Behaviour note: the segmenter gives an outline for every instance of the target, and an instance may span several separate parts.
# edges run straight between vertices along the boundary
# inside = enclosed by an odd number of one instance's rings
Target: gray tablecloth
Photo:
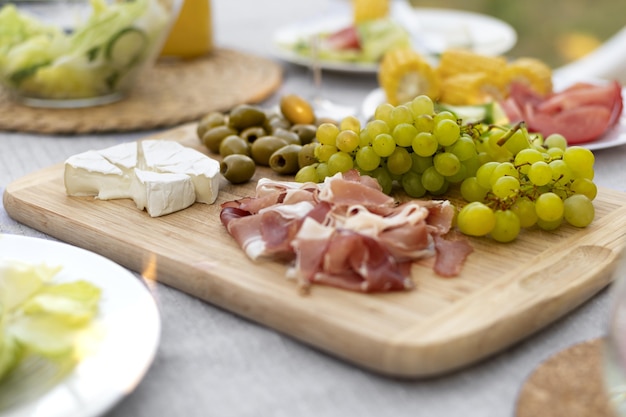
[[[575,311],[519,344],[478,364],[451,375],[419,381],[404,381],[378,376],[324,354],[283,335],[162,285],[157,285],[156,290],[162,321],[162,335],[155,361],[138,387],[106,414],[111,417],[196,416],[404,416],[441,416],[492,417],[513,416],[517,395],[525,380],[535,367],[551,355],[578,342],[604,335],[608,312],[608,294],[605,290]],[[214,0],[213,7],[216,41],[218,45],[270,57],[272,50],[272,35],[276,29],[331,9],[343,1],[285,0]],[[101,149],[123,141],[134,140],[151,132],[127,134],[66,136],[53,136],[0,132],[0,193],[12,181],[41,168],[61,162],[70,155],[90,149]],[[332,100],[356,106],[378,85],[374,75],[324,73],[324,95]],[[626,146],[596,151],[596,184],[625,191],[626,173],[623,169]],[[266,103],[275,104],[279,95],[293,92],[304,95],[313,94],[312,78],[308,69],[285,63],[284,85]],[[0,206],[0,232],[39,237],[47,236],[13,221]]]

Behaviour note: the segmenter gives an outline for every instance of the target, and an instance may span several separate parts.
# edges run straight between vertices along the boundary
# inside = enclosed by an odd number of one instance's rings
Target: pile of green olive
[[[266,110],[257,105],[243,104],[234,107],[228,112],[212,112],[203,117],[197,124],[197,134],[202,143],[213,153],[222,156],[221,173],[229,181],[236,184],[247,182],[253,177],[257,165],[268,166],[279,174],[294,174],[302,167],[315,162],[314,145],[317,130],[316,119],[312,107],[307,101],[296,95],[285,95],[280,99],[280,110]]]

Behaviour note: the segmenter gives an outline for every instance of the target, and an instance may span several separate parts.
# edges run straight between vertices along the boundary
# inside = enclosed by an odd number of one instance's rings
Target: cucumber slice
[[[440,103],[437,108],[438,111],[449,111],[456,115],[458,118],[462,119],[464,124],[475,123],[481,123],[502,125],[508,123],[509,121],[502,107],[496,102],[492,102],[481,105],[463,105],[459,106]]]
[[[107,45],[105,55],[108,61],[117,68],[127,68],[136,64],[140,59],[146,48],[148,43],[148,39],[145,33],[141,30],[132,27],[128,27],[116,33],[111,39]]]

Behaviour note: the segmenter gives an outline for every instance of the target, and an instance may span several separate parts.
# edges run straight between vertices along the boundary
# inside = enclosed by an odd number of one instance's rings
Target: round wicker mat
[[[523,386],[519,396],[516,408],[516,417],[558,417],[562,416],[573,417],[613,417],[608,398],[603,389],[602,366],[602,339],[594,339],[573,346],[558,353],[547,360],[534,371]]]
[[[172,126],[196,120],[211,111],[228,109],[238,104],[260,102],[272,94],[282,83],[282,69],[280,65],[270,60],[227,49],[217,49],[206,57],[185,61],[162,60],[146,72],[133,91],[126,99],[107,105],[87,108],[69,109],[50,109],[26,107],[12,102],[5,91],[0,90],[0,130],[57,134],[85,133],[145,130]]]

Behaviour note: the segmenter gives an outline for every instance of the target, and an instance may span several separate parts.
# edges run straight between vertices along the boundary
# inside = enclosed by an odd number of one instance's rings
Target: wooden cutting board
[[[63,165],[59,164],[19,179],[6,188],[3,199],[7,213],[16,220],[64,241],[100,254],[144,275],[287,334],[325,351],[376,372],[400,377],[423,377],[450,372],[487,357],[513,344],[564,315],[591,297],[611,281],[611,273],[626,241],[626,194],[601,188],[595,201],[596,219],[587,229],[564,226],[553,232],[534,230],[524,231],[516,243],[500,244],[486,238],[471,239],[474,249],[458,278],[445,279],[432,273],[432,260],[425,260],[414,266],[412,272],[416,289],[408,292],[368,295],[315,285],[307,296],[299,293],[296,283],[285,278],[286,266],[278,263],[249,261],[219,221],[220,202],[253,194],[255,183],[234,187],[224,181],[217,203],[213,205],[196,204],[188,209],[159,218],[151,218],[128,200],[103,201],[66,196],[63,181]],[[195,135],[195,124],[189,124],[153,137],[173,139],[197,149],[202,149]],[[254,179],[271,175],[268,170],[259,170]]]

